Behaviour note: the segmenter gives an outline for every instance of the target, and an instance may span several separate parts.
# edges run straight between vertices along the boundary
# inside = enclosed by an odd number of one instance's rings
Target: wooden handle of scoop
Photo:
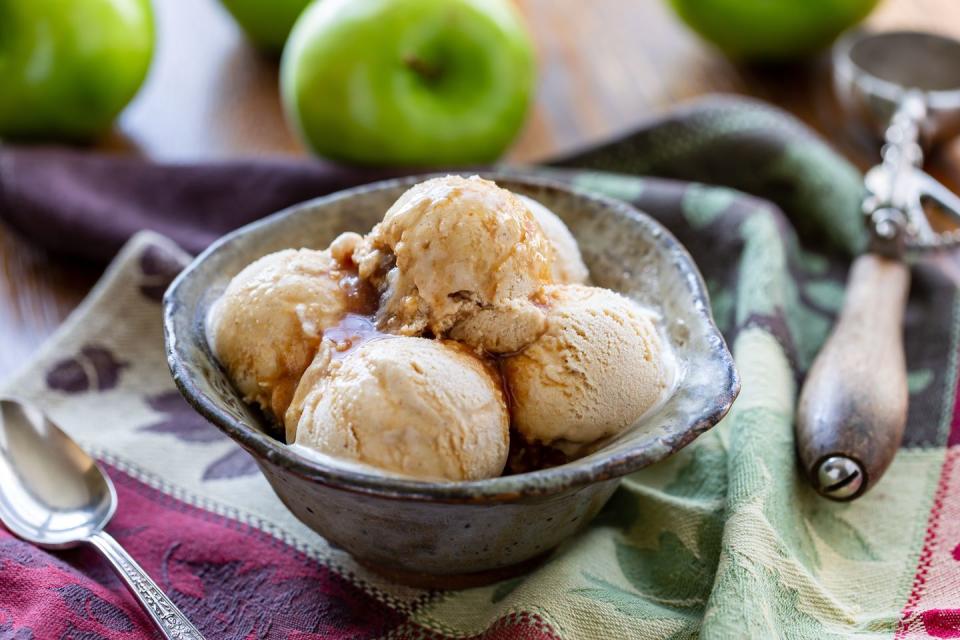
[[[850,273],[845,301],[839,318],[830,336],[812,365],[800,394],[796,433],[799,458],[814,487],[824,496],[837,500],[853,500],[874,485],[886,469],[900,445],[907,417],[908,395],[902,324],[910,280],[909,269],[904,263],[872,254],[865,254],[855,259]]]

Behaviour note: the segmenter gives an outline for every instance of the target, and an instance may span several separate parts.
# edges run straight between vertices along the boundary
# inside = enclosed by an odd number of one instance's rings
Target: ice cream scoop
[[[355,281],[328,252],[302,249],[281,251],[267,255],[249,265],[233,278],[221,298],[213,305],[207,320],[208,341],[222,365],[247,402],[254,402],[277,419],[283,417],[300,377],[313,359],[325,328],[336,324],[355,302]]]
[[[548,241],[553,249],[554,259],[551,269],[554,282],[562,284],[585,284],[589,278],[589,272],[584,263],[577,241],[567,226],[555,213],[539,202],[530,197],[519,195],[519,197],[535,217]]]
[[[384,471],[422,479],[471,480],[500,476],[508,453],[509,416],[499,382],[487,364],[456,343],[422,338],[394,336],[366,341],[342,354],[331,341],[326,339],[299,386],[286,418],[288,432],[295,431],[296,444],[344,461],[368,465]]]
[[[665,396],[672,383],[674,369],[670,352],[657,332],[654,315],[631,300],[607,289],[577,285],[553,285],[544,288],[541,302],[547,310],[547,328],[544,334],[520,353],[503,360],[503,372],[511,394],[513,425],[527,441],[548,444],[588,444],[619,432],[633,423]]]
[[[515,299],[526,299],[551,279],[552,248],[535,217],[517,196],[489,181],[476,177],[447,176],[428,180],[411,188],[399,198],[368,236],[364,247],[356,257],[361,275],[376,283],[382,292],[378,323],[386,331],[406,335],[421,335],[428,332],[441,337],[458,322],[481,309],[495,310]]]

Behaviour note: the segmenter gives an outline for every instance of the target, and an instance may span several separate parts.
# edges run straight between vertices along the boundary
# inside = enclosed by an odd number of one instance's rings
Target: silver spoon
[[[12,399],[0,399],[0,520],[11,533],[42,548],[57,550],[88,544],[101,551],[167,639],[179,640],[203,640],[203,636],[114,538],[103,530],[116,510],[117,498],[113,484],[96,462],[39,410]]]

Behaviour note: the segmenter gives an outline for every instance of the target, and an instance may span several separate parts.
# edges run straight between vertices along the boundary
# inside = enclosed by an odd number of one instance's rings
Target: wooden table
[[[861,166],[872,161],[866,150],[848,144],[828,91],[822,61],[801,68],[749,70],[731,64],[686,30],[660,0],[518,0],[539,47],[540,87],[533,115],[510,156],[518,160],[535,160],[628,130],[652,114],[700,94],[719,91],[753,95],[785,107],[825,133]],[[103,145],[128,149],[165,160],[208,159],[269,153],[303,154],[304,150],[285,127],[277,95],[277,65],[252,51],[216,0],[153,0],[157,16],[159,47],[147,82]],[[98,267],[64,262],[41,252],[0,227],[0,378],[20,364],[81,300],[99,275]],[[885,0],[869,21],[876,28],[923,28],[960,36],[960,3],[956,0]],[[954,185],[960,184],[960,146],[953,145],[933,160],[937,174]]]

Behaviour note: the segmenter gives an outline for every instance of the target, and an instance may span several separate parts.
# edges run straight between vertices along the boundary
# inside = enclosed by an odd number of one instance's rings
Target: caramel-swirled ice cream
[[[559,217],[536,200],[513,193],[479,177],[448,176],[427,180],[407,190],[368,234],[345,233],[324,250],[285,250],[262,257],[236,275],[208,316],[209,342],[226,372],[247,402],[256,404],[284,430],[288,444],[365,469],[427,480],[465,481],[501,476],[514,449],[535,454],[527,458],[558,464],[629,428],[669,394],[677,371],[671,349],[659,328],[660,318],[631,299],[604,288],[588,286],[589,274],[574,236]],[[521,464],[507,471],[529,470]]]

